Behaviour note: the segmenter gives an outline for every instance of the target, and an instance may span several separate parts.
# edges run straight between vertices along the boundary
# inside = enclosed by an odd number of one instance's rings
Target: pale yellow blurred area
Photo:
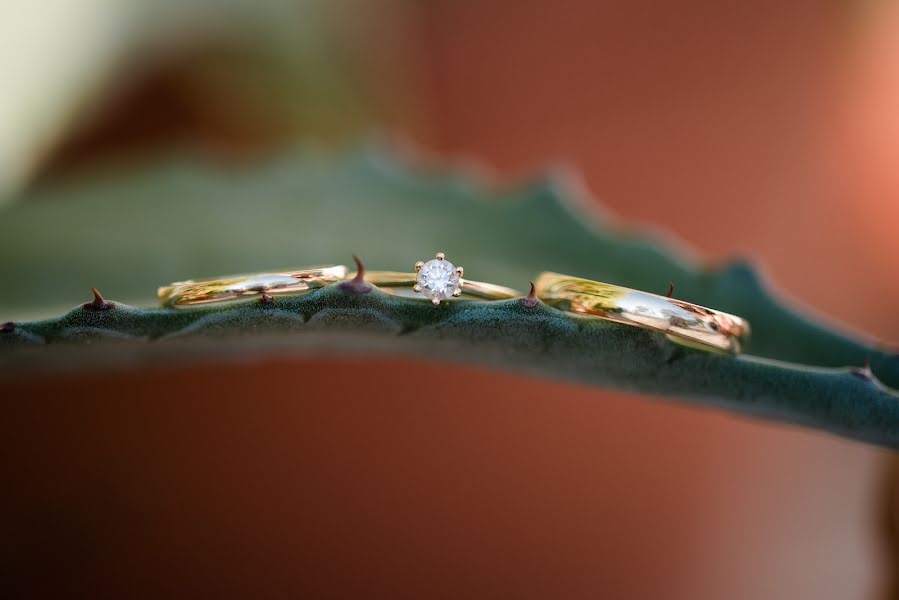
[[[54,2],[24,2],[5,0],[0,5],[0,153],[0,204],[11,200],[55,150],[68,139],[93,126],[120,94],[162,65],[191,68],[188,78],[200,112],[225,115],[221,120],[252,130],[256,123],[267,145],[274,139],[292,140],[302,134],[336,141],[392,119],[384,113],[401,114],[405,123],[421,123],[422,106],[410,84],[413,70],[393,68],[411,54],[404,49],[408,2],[400,0],[372,3],[359,0],[66,0]],[[213,61],[192,66],[192,57],[214,55]],[[127,117],[139,122],[139,113]]]
[[[137,0],[65,0],[61,2],[5,2],[0,5],[0,81],[4,81],[0,95],[0,203],[18,190],[70,123],[77,107],[106,81],[112,68],[121,57],[121,51],[133,42],[132,30],[136,30],[134,17]],[[72,36],[73,30],[84,35]]]

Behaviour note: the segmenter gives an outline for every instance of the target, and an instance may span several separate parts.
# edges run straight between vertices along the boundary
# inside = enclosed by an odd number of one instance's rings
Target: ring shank
[[[386,271],[366,271],[365,276],[366,281],[381,288],[386,292],[397,295],[421,298],[418,294],[412,293],[412,287],[417,281],[417,274],[413,273]],[[462,297],[492,300],[500,300],[516,298],[523,295],[518,291],[504,286],[460,278]],[[401,290],[409,290],[407,292],[397,293]],[[355,275],[351,273],[349,277]]]

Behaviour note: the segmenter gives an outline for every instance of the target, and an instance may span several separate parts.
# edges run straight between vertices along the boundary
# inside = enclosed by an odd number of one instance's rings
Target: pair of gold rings
[[[613,321],[664,333],[674,341],[708,350],[738,354],[743,339],[749,334],[749,323],[740,317],[676,299],[606,283],[545,271],[535,280],[533,293],[546,304],[573,314]],[[180,308],[258,297],[270,298],[275,296],[298,295],[356,277],[343,265],[327,266],[197,281],[191,280],[178,282],[159,288],[158,296],[161,306]],[[366,271],[365,281],[393,294],[430,300],[434,305],[453,298],[489,300],[504,300],[521,297],[522,293],[511,288],[464,278],[464,268],[453,265],[441,252],[433,260],[416,262],[414,272]]]

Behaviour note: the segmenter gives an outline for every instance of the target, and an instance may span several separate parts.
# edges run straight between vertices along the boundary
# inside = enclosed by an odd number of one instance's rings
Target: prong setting
[[[424,262],[420,261],[416,263],[416,278],[413,290],[428,297],[436,307],[443,300],[461,295],[462,282],[461,275],[463,271],[461,267],[457,267],[447,260],[444,253],[438,252],[434,259]]]

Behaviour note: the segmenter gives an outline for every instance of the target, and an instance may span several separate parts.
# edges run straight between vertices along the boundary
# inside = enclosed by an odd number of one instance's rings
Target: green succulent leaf
[[[375,144],[335,158],[300,150],[270,164],[228,173],[186,160],[82,179],[44,190],[3,212],[4,235],[0,237],[0,277],[11,284],[0,287],[0,319],[17,321],[13,332],[0,333],[0,356],[0,365],[34,368],[50,361],[44,355],[81,352],[86,341],[109,342],[92,345],[91,354],[113,345],[139,357],[165,355],[190,338],[210,355],[231,343],[202,343],[197,340],[245,333],[233,351],[329,348],[337,353],[359,346],[394,352],[420,352],[422,345],[443,358],[474,361],[590,383],[687,398],[817,427],[876,443],[899,446],[899,403],[887,386],[899,387],[899,358],[807,318],[772,296],[749,265],[740,261],[713,271],[691,266],[684,256],[658,239],[604,228],[596,216],[580,214],[564,184],[552,177],[512,189],[490,190],[474,176],[459,171],[412,168]],[[682,348],[653,333],[626,326],[570,317],[543,305],[528,310],[517,302],[453,302],[438,306],[381,294],[356,295],[334,288],[264,306],[257,303],[189,311],[135,308],[120,304],[107,311],[78,308],[55,320],[23,321],[22,316],[46,314],[83,300],[91,285],[133,304],[152,305],[156,286],[180,279],[338,262],[357,252],[371,269],[404,270],[439,250],[466,268],[466,276],[522,289],[542,270],[552,270],[662,293],[673,280],[679,298],[747,317],[754,332],[739,358]],[[859,368],[867,362],[874,376]]]

